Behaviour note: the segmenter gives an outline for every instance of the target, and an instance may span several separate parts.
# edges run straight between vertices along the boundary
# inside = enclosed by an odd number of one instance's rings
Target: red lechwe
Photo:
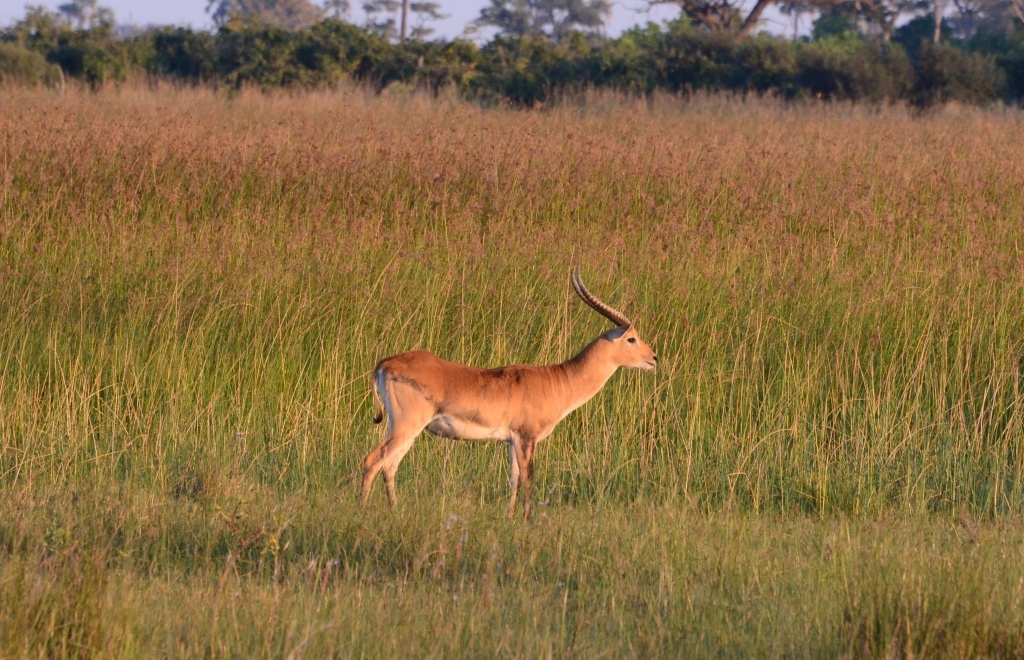
[[[488,440],[504,442],[509,445],[511,493],[509,516],[513,514],[520,485],[524,488],[525,512],[529,516],[529,494],[536,444],[548,436],[562,419],[596,395],[619,367],[654,370],[658,356],[639,336],[630,319],[593,296],[583,285],[577,267],[571,275],[572,286],[582,300],[618,326],[601,334],[578,354],[564,363],[546,366],[514,365],[489,370],[448,362],[420,349],[380,360],[373,372],[373,393],[379,411],[374,421],[379,423],[387,412],[388,426],[384,441],[365,458],[360,494],[361,501],[366,502],[377,473],[383,471],[390,505],[396,506],[395,476],[400,463],[423,429],[438,437],[466,440]]]

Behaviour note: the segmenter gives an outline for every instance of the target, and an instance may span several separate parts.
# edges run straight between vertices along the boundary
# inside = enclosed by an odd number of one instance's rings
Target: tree
[[[901,18],[909,14],[913,16],[934,6],[935,1],[941,3],[947,0],[841,0],[837,2],[826,0],[808,0],[807,5],[820,12],[813,29],[814,38],[854,31],[867,38],[879,38],[885,42],[891,41],[897,24]]]
[[[795,1],[791,0],[779,3],[779,10],[782,14],[787,15],[792,17],[793,25],[793,41],[797,40],[799,35],[802,16],[813,14],[818,10],[810,3],[805,1]]]
[[[350,4],[349,0],[325,0],[323,5],[324,11],[328,13],[335,19],[341,20],[347,17],[350,10]]]
[[[110,8],[99,6],[97,0],[72,0],[71,2],[58,6],[58,12],[76,29],[92,29],[104,25],[113,25],[115,21],[114,13]]]
[[[773,4],[782,4],[782,0],[757,0],[752,8],[744,16],[742,0],[649,0],[648,5],[671,4],[679,6],[683,14],[695,24],[714,31],[734,31],[740,39],[750,34],[759,21],[764,11]]]
[[[388,39],[395,39],[399,37],[399,32],[394,14],[402,8],[402,2],[398,0],[370,0],[362,5],[367,17],[367,29]]]
[[[479,16],[471,25],[471,30],[486,27],[497,28],[498,35],[509,37],[537,37],[544,36],[555,41],[561,41],[573,32],[600,32],[611,9],[609,0],[491,0],[490,6],[484,8]]]
[[[933,43],[937,44],[941,42],[941,37],[942,19],[945,6],[945,0],[933,0],[933,19],[934,23],[933,38]]]
[[[830,38],[842,38],[848,35],[856,35],[859,29],[857,16],[853,13],[848,11],[823,11],[814,22],[812,26],[811,36],[814,41]]]
[[[731,31],[740,39],[749,35],[759,23],[764,12],[770,6],[779,5],[783,13],[822,11],[829,13],[849,13],[855,16],[863,27],[864,36],[880,36],[885,42],[890,40],[898,18],[908,12],[930,6],[934,0],[807,0],[801,3],[790,0],[757,0],[749,10],[745,12],[743,0],[647,0],[649,6],[661,4],[673,4],[679,6],[683,14],[695,24],[711,31]]]
[[[897,23],[900,19],[908,14],[914,14],[928,9],[930,4],[939,2],[943,0],[872,0],[868,2],[843,4],[839,8],[854,12],[864,23],[866,36],[880,36],[885,43],[891,41]]]
[[[447,15],[441,13],[439,4],[435,2],[424,1],[409,3],[405,0],[408,4],[410,11],[416,16],[416,24],[411,28],[410,36],[414,39],[425,39],[434,33],[434,29],[428,26],[428,22],[447,18]]]
[[[1000,33],[1011,32],[1016,21],[1024,23],[1024,0],[953,0],[954,11],[947,21],[955,35],[962,39],[969,39],[976,33],[979,28],[984,27]]]
[[[386,38],[404,41],[410,36],[415,39],[424,39],[435,31],[427,26],[427,22],[445,18],[438,3],[429,1],[410,2],[410,0],[370,0],[362,5],[367,15],[367,28]],[[409,26],[409,12],[415,15],[417,21],[410,33]],[[394,13],[399,13],[399,21],[395,19]]]
[[[291,30],[306,28],[322,20],[325,10],[312,4],[309,0],[208,0],[207,10],[218,27],[222,26],[233,20],[264,23],[273,26]]]

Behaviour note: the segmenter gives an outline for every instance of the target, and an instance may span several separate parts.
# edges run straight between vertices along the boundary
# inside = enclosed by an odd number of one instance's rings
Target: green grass
[[[454,654],[535,656],[542,655],[907,655],[1013,656],[1022,653],[1022,544],[1019,521],[980,525],[975,521],[885,517],[874,520],[733,514],[698,515],[675,506],[543,508],[529,524],[506,521],[502,505],[448,500],[404,508],[394,515],[379,510],[361,513],[329,496],[305,498],[239,487],[236,494],[216,498],[222,509],[203,497],[161,496],[135,488],[48,503],[19,503],[15,542],[23,548],[0,567],[5,618],[0,637],[8,654],[104,652],[192,655],[286,656],[300,648],[313,657],[328,655]]]
[[[0,491],[0,654],[5,655],[560,655],[1019,655],[1024,652],[1022,613],[1024,270],[1018,227],[1024,208],[1024,120],[1018,113],[951,109],[916,119],[902,111],[659,98],[646,105],[606,97],[548,112],[483,111],[442,100],[369,98],[357,92],[224,99],[204,91],[128,88],[91,94],[5,90],[0,100]],[[567,286],[569,266],[578,263],[591,290],[631,316],[661,358],[657,374],[619,373],[595,399],[567,419],[537,451],[537,514],[531,522],[503,520],[508,456],[503,446],[421,439],[398,471],[400,510],[389,513],[380,487],[367,511],[355,506],[355,478],[381,430],[370,423],[369,371],[380,357],[416,347],[480,366],[565,360],[607,326]]]

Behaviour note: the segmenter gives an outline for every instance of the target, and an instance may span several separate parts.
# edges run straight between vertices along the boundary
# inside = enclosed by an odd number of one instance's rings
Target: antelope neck
[[[571,411],[580,406],[599,392],[619,367],[607,355],[610,345],[607,339],[600,337],[588,345],[574,357],[567,361],[551,367],[561,376],[560,380],[563,386],[560,398],[563,405]]]

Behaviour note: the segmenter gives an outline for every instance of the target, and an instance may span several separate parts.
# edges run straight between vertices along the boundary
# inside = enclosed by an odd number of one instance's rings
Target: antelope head
[[[648,371],[655,369],[658,358],[651,348],[641,339],[631,320],[621,313],[600,300],[588,291],[581,280],[578,266],[572,271],[571,282],[574,290],[582,300],[600,314],[615,323],[617,327],[602,334],[600,338],[609,343],[608,356],[618,367],[636,368]]]

